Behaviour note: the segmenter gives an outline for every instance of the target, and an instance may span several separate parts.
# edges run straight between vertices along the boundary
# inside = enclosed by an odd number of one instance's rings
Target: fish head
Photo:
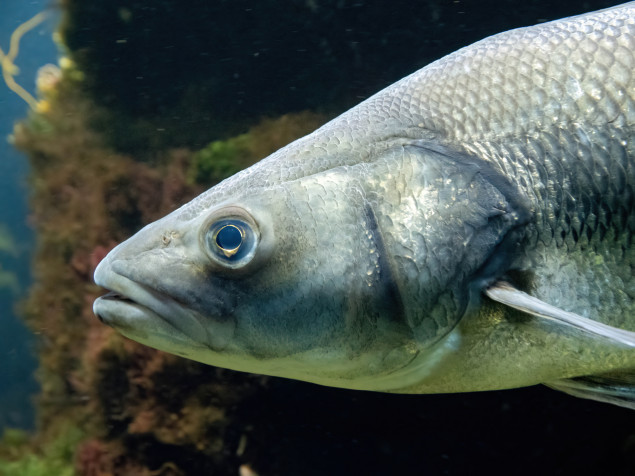
[[[94,281],[113,292],[95,301],[94,314],[126,336],[147,345],[211,365],[350,388],[385,390],[403,385],[406,375],[425,372],[439,361],[439,352],[451,351],[452,343],[447,337],[464,313],[469,299],[469,281],[488,258],[506,230],[496,224],[500,194],[468,166],[450,164],[443,154],[413,146],[391,145],[371,160],[336,160],[337,166],[318,166],[287,178],[290,167],[284,157],[271,157],[229,179],[169,215],[148,226],[114,249],[97,267]],[[458,187],[465,187],[473,195],[457,197]]]
[[[95,273],[95,282],[113,291],[95,302],[95,312],[102,320],[133,340],[179,355],[222,367],[334,384],[334,381],[363,379],[404,365],[416,355],[416,347],[407,345],[412,338],[406,325],[390,307],[393,298],[381,279],[378,261],[381,257],[373,240],[372,219],[364,209],[363,196],[341,171],[326,173],[320,177],[262,188],[211,206],[203,212],[191,215],[185,210],[178,211],[148,226],[113,250],[100,264]]]

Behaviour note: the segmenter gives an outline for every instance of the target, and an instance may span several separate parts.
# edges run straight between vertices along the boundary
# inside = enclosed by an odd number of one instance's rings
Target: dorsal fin
[[[485,294],[493,300],[538,317],[555,321],[596,337],[607,339],[622,346],[635,347],[635,333],[607,325],[558,308],[529,295],[506,282],[498,282],[485,290]]]

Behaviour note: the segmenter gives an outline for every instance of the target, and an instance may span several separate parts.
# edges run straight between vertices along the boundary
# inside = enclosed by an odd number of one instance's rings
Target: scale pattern
[[[485,159],[514,183],[534,218],[527,232],[525,252],[515,265],[535,273],[534,296],[589,317],[632,328],[635,324],[623,322],[634,315],[635,290],[632,243],[635,220],[633,211],[635,175],[635,2],[611,9],[502,33],[481,41],[437,61],[389,87],[309,135],[220,184],[181,209],[180,218],[187,221],[228,198],[340,167],[373,162],[388,149],[413,139],[431,141]],[[575,289],[577,293],[564,293],[562,289]]]

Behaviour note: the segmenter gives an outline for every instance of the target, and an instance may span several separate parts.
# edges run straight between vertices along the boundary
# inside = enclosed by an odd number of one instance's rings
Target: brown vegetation
[[[41,439],[54,438],[63,421],[80,427],[87,436],[76,452],[77,473],[88,476],[123,474],[150,475],[181,475],[214,468],[235,473],[240,463],[233,448],[227,455],[225,432],[232,421],[231,408],[264,385],[265,379],[220,370],[178,358],[127,340],[97,320],[92,312],[92,301],[104,291],[91,282],[94,268],[113,246],[147,223],[154,221],[201,192],[203,187],[186,179],[193,153],[185,149],[166,150],[148,163],[112,151],[99,132],[90,126],[100,112],[68,81],[60,81],[51,107],[15,127],[14,144],[30,156],[32,167],[31,220],[39,238],[34,268],[35,283],[24,306],[27,322],[40,339],[40,367],[37,373],[43,389],[39,399],[39,427],[44,430]],[[319,117],[305,113],[276,120],[265,120],[253,129],[254,141],[238,166],[246,166],[316,126]]]

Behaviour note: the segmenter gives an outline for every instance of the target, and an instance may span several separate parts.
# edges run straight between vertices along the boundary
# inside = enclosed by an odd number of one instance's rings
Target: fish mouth
[[[113,301],[126,304],[133,305],[138,305],[135,301],[119,293],[111,291],[106,294],[100,297],[96,300],[101,301],[99,306],[94,305],[93,309],[96,316],[102,323],[109,324],[109,320],[106,313],[106,319],[104,316],[103,309],[103,301]]]
[[[109,292],[97,298],[93,305],[93,311],[97,318],[104,324],[117,328],[126,327],[126,324],[131,324],[135,317],[138,319],[143,315],[164,320],[169,324],[167,320],[163,319],[160,314],[154,311],[148,306],[142,304],[119,292],[113,291]]]
[[[144,285],[135,282],[114,272],[109,271],[95,274],[95,282],[110,291],[94,301],[93,311],[100,321],[115,328],[122,328],[131,327],[137,329],[143,329],[149,320],[155,321],[159,320],[180,332],[192,335],[191,331],[200,333],[202,328],[196,319],[180,305],[176,302]],[[189,321],[190,327],[197,327],[188,331],[184,321]],[[173,316],[181,317],[179,326],[175,325],[177,321]]]
[[[187,355],[176,350],[177,347],[204,347],[216,350],[222,349],[228,341],[233,329],[220,329],[216,326],[211,329],[205,325],[206,319],[195,311],[190,309],[163,293],[144,284],[138,283],[112,270],[113,267],[100,264],[95,272],[95,283],[107,289],[108,293],[96,299],[93,305],[93,311],[100,321],[114,328],[128,337],[154,347],[181,355]]]

